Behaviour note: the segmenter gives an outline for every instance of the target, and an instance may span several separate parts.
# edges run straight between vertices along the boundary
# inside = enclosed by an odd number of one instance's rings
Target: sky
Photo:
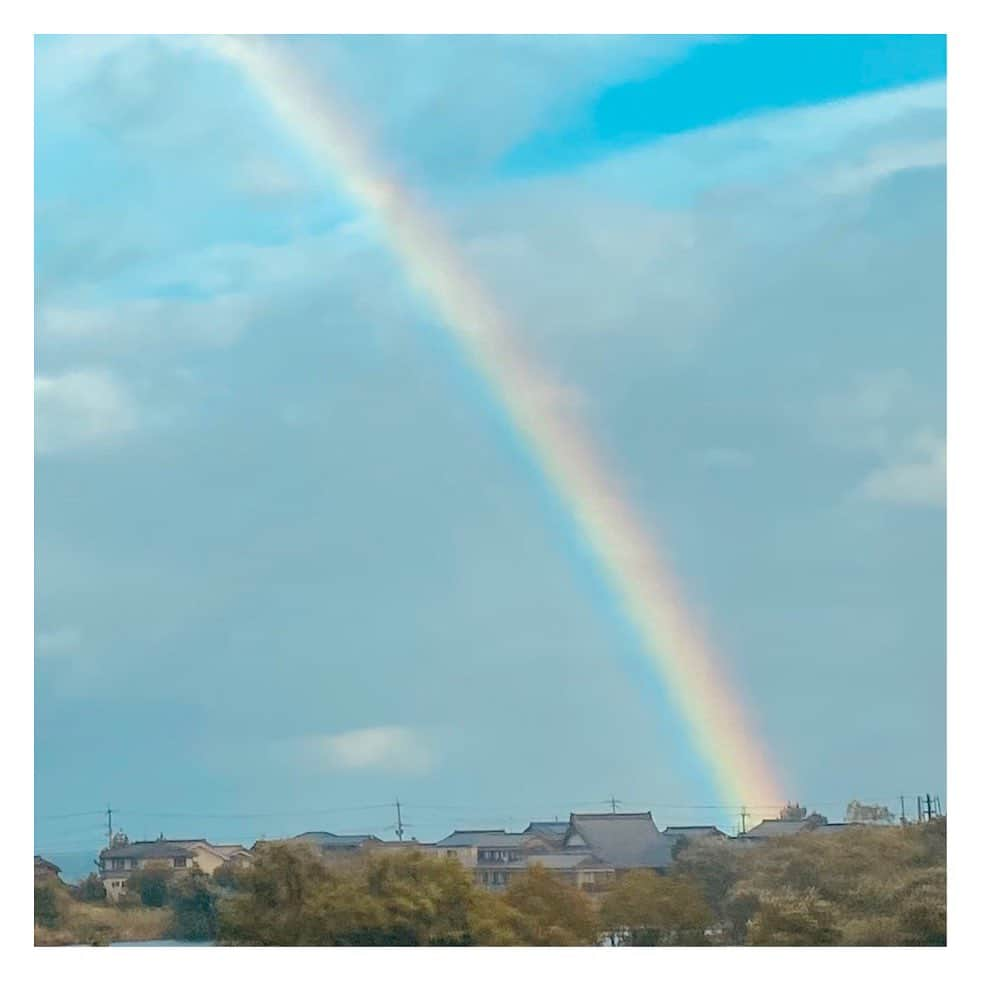
[[[540,475],[380,229],[215,46],[200,38],[43,37],[36,40],[35,849],[84,871],[104,839],[106,806],[130,837],[197,837],[243,842],[318,829],[392,836],[398,797],[409,833],[428,841],[459,827],[509,827],[609,805],[652,811],[658,824],[713,823],[731,830],[743,805],[758,813],[777,802],[720,800],[662,681],[641,689],[625,666],[632,639],[605,603]],[[899,796],[945,792],[945,44],[934,37],[384,37],[278,38],[278,49],[339,98],[390,169],[429,207],[594,441],[667,556],[742,696],[790,797],[837,820],[854,797],[899,807]]]

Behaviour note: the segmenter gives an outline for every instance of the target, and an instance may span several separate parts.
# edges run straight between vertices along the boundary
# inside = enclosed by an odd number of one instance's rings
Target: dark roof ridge
[[[609,819],[613,818],[636,817],[652,817],[652,812],[648,810],[644,812],[571,812],[571,818]]]

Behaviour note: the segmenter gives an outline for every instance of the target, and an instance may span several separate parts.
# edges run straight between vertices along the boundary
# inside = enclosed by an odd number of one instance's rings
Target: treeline
[[[166,936],[188,939],[212,939],[224,944],[283,946],[421,946],[740,945],[937,945],[946,944],[946,824],[943,820],[907,827],[865,827],[829,835],[805,833],[763,844],[701,841],[682,848],[669,875],[637,870],[626,874],[605,894],[586,894],[538,867],[516,878],[504,892],[492,893],[473,885],[471,872],[454,860],[415,852],[369,852],[354,858],[328,861],[303,845],[280,843],[265,845],[251,868],[234,871],[225,866],[211,879],[196,872],[175,877],[162,870],[148,870],[132,877],[122,913],[144,910],[167,914]]]

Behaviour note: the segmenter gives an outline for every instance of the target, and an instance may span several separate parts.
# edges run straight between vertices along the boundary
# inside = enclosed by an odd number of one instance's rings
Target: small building
[[[60,881],[60,875],[62,870],[55,864],[36,854],[34,857],[34,866],[35,884],[47,881]]]

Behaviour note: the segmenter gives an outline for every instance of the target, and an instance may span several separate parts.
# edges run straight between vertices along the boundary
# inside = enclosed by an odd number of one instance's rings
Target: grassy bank
[[[36,895],[35,946],[100,945],[123,941],[157,940],[171,936],[173,913],[168,909],[145,908],[141,906],[121,907],[105,900],[84,902],[74,899],[65,887],[60,885],[48,885],[42,888],[41,911],[38,917]]]

